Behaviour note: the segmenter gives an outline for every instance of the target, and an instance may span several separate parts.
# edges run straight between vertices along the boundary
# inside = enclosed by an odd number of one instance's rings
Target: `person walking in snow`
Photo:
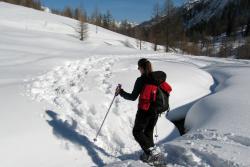
[[[155,146],[153,138],[153,131],[158,119],[158,115],[157,113],[153,111],[153,107],[150,108],[146,111],[140,108],[139,106],[144,106],[143,102],[139,99],[138,109],[137,112],[133,129],[133,135],[135,139],[139,144],[144,152],[140,157],[141,160],[146,161],[151,157],[155,156],[160,153],[160,149],[159,148]],[[116,92],[117,96],[118,94],[125,99],[135,101],[141,93],[143,90],[145,85],[149,83],[149,77],[152,72],[152,66],[150,61],[144,58],[143,58],[138,61],[138,70],[140,71],[141,75],[142,76],[138,77],[135,83],[132,93],[128,93],[124,91],[121,87],[117,88]]]

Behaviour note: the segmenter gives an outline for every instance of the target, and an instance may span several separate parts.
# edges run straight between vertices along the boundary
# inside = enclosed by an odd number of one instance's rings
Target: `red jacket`
[[[157,89],[158,87],[154,85],[150,84],[146,84],[143,88],[140,94],[138,106],[139,109],[146,111],[148,111],[150,107],[151,102],[154,102],[156,99]],[[169,94],[172,90],[171,86],[166,82],[163,82],[159,87],[165,92]]]

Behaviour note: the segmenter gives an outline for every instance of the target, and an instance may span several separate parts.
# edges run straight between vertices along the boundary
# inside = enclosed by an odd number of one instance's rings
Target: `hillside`
[[[195,55],[203,55],[213,57],[232,57],[238,59],[248,59],[250,58],[248,54],[250,46],[249,40],[250,30],[250,4],[248,0],[239,0],[235,1],[229,0],[189,0],[184,5],[177,7],[170,6],[169,11],[163,10],[161,15],[143,23],[136,28],[143,34],[140,38],[148,40],[155,44],[160,44],[165,46],[166,50],[170,48],[177,50],[176,47],[185,53]]]
[[[205,0],[201,0],[199,1],[189,1],[182,7],[183,13],[184,22],[186,27],[192,30],[192,29],[200,32],[204,32],[214,36],[224,32],[231,33],[237,30],[242,27],[246,26],[250,16],[249,14],[250,8],[250,3],[246,0],[240,0],[236,1],[230,0],[213,0],[209,1]],[[229,26],[233,26],[231,30],[229,30]]]
[[[230,23],[233,26],[231,32],[235,31],[239,28],[246,26],[250,17],[249,13],[250,9],[250,3],[246,0],[239,0],[235,1],[231,0],[189,0],[181,6],[173,10],[170,16],[172,20],[176,18],[174,17],[182,16],[182,21],[184,28],[188,31],[194,31],[197,33],[205,33],[213,36],[218,35],[227,31],[227,27]],[[157,22],[154,18],[148,21],[143,22],[139,27],[151,27],[158,23],[164,23],[168,17],[167,18],[164,14]]]
[[[194,26],[202,22],[207,22],[215,16],[218,17],[220,17],[223,13],[224,8],[228,5],[228,4],[234,2],[231,0],[209,0],[211,1],[205,0],[191,0],[186,3],[183,7],[185,11],[184,11],[186,26],[189,28]]]

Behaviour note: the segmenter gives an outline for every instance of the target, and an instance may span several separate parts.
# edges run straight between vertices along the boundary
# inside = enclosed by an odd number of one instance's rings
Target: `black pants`
[[[154,128],[156,124],[158,119],[158,115],[154,112],[150,111],[146,112],[141,110],[138,110],[136,116],[135,122],[133,130],[133,135],[135,139],[139,144],[143,150],[146,154],[149,154],[149,150],[147,150],[151,147],[154,147],[153,134]]]

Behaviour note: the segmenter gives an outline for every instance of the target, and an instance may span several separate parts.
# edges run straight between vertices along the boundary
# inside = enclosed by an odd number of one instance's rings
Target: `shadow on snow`
[[[99,156],[97,152],[98,151],[102,153],[107,156],[111,157],[113,155],[108,154],[105,150],[95,145],[85,136],[75,131],[76,125],[77,127],[77,122],[73,122],[73,124],[71,125],[66,121],[59,120],[57,117],[57,113],[53,112],[54,111],[47,110],[46,113],[50,116],[52,120],[49,120],[47,121],[50,126],[53,127],[53,132],[58,138],[62,138],[68,140],[73,143],[77,145],[85,147],[89,155],[94,163],[99,166],[104,166],[105,164],[101,158]]]

